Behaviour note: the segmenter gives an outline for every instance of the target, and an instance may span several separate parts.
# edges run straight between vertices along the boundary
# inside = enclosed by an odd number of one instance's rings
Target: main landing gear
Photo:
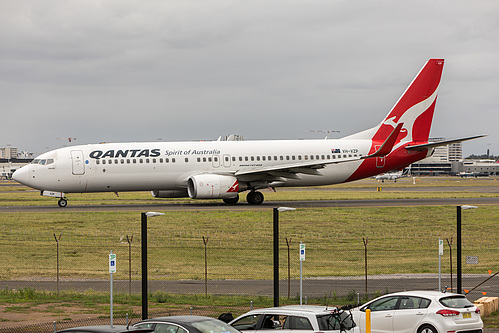
[[[247,202],[251,205],[258,205],[262,204],[264,200],[264,196],[261,192],[257,191],[250,191],[247,195]],[[235,196],[237,197],[223,199],[224,203],[229,204],[227,205],[232,205],[236,204],[239,200],[239,195]]]
[[[264,196],[261,192],[257,191],[250,191],[247,196],[247,202],[251,205],[258,205],[262,204],[264,200]]]
[[[67,206],[67,199],[63,198],[60,198],[58,202],[59,207],[62,207],[63,208]]]

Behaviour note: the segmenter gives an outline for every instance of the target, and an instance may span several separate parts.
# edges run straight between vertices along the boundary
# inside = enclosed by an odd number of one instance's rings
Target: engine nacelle
[[[156,198],[175,198],[188,197],[187,191],[185,190],[162,190],[158,191],[151,191],[152,196]]]
[[[238,192],[246,190],[246,186],[242,187],[239,183],[236,177],[232,176],[212,174],[203,174],[192,176],[188,179],[188,184],[187,189],[189,197],[194,199],[207,199],[218,198],[225,199],[237,197]]]

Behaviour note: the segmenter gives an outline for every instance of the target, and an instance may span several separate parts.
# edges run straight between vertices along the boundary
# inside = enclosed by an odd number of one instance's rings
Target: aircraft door
[[[83,175],[85,172],[85,167],[83,159],[83,152],[79,150],[73,150],[75,151],[71,151],[72,165],[72,171],[73,175]]]
[[[213,155],[212,160],[213,167],[217,168],[220,167],[220,156],[218,155]]]
[[[224,155],[223,158],[223,163],[224,167],[229,168],[231,165],[231,160],[230,155]]]

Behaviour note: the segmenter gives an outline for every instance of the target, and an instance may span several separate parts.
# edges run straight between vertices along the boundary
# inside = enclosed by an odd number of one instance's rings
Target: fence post
[[[451,293],[453,290],[453,279],[452,262],[452,238],[451,236],[450,243],[448,238],[446,238],[447,244],[448,242],[450,257],[450,271],[451,289]]]
[[[57,245],[56,244],[57,260],[57,266],[56,271],[57,269],[56,286],[57,293],[59,296],[59,241],[62,235],[62,232],[57,238],[55,234],[53,234]]]
[[[206,240],[204,236],[201,238],[203,239],[205,256],[205,297],[207,297],[207,245],[209,238],[209,236],[206,237]]]
[[[287,236],[286,239],[287,248],[288,260],[288,293],[287,297],[289,300],[290,296],[290,248],[291,238],[288,240]]]
[[[365,257],[365,291],[366,299],[368,299],[368,281],[367,283],[368,275],[368,262],[367,251],[368,237],[364,238],[366,239],[363,238]]]

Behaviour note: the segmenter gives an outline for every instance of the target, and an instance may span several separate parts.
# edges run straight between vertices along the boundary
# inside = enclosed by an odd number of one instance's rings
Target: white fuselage
[[[18,171],[17,178],[35,189],[71,193],[94,192],[148,191],[185,189],[190,176],[204,173],[233,174],[240,170],[257,170],[263,167],[288,165],[310,161],[342,160],[367,154],[371,144],[371,140],[281,140],[277,141],[221,141],[150,143],[121,143],[85,145],[62,148],[43,154],[36,158],[35,163],[25,167],[22,175]],[[279,186],[301,186],[324,185],[345,182],[362,162],[358,160],[350,162],[327,165],[318,171],[320,175],[301,174],[295,179],[288,179]],[[252,182],[252,175],[239,176],[243,181]]]

